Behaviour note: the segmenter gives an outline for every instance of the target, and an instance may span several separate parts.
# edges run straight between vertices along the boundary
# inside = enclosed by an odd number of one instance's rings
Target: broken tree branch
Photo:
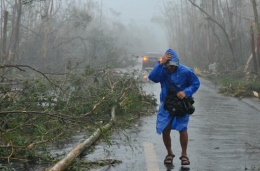
[[[92,136],[91,136],[83,142],[78,145],[71,151],[66,155],[66,157],[61,160],[52,167],[52,168],[46,170],[51,171],[62,171],[66,169],[73,161],[73,160],[81,154],[84,150],[90,146],[98,139],[100,135],[101,129],[97,129],[93,134]],[[115,108],[113,107],[111,111],[111,118],[110,122],[103,127],[101,128],[104,129],[109,129],[112,125],[115,119]]]

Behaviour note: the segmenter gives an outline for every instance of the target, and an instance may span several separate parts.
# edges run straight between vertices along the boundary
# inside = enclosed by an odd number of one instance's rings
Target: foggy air
[[[145,170],[149,168],[156,170],[165,170],[164,162],[172,164],[173,158],[178,170],[181,163],[192,164],[192,170],[259,170],[260,153],[259,149],[260,125],[259,109],[260,87],[260,48],[259,11],[260,2],[255,0],[0,0],[1,11],[0,28],[0,170],[43,170],[48,167],[53,169],[71,166],[68,170],[84,170],[94,168],[121,170]],[[158,137],[155,130],[158,109],[163,106],[168,92],[172,92],[176,103],[191,96],[195,107],[187,105],[193,112],[188,129],[187,128],[189,116],[177,135],[184,135],[182,144],[174,135],[172,145],[181,144],[185,146],[189,140],[189,155],[184,147],[181,153],[181,148],[165,149],[162,139]],[[169,142],[171,123],[175,117],[186,115],[186,110],[179,115],[170,116],[169,111],[173,113],[178,110],[178,106],[173,108],[169,100],[168,111],[163,110],[159,134],[166,133],[165,139]],[[175,91],[168,91],[167,83],[170,79],[170,85],[175,85]],[[187,138],[187,129],[191,131],[191,138]],[[181,125],[182,119],[177,122]]]

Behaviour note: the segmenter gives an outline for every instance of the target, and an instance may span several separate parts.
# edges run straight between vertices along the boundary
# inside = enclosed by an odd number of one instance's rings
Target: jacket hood
[[[167,54],[171,54],[172,58],[166,65],[174,65],[178,66],[179,64],[179,59],[177,54],[174,50],[170,49],[169,49],[164,53]]]

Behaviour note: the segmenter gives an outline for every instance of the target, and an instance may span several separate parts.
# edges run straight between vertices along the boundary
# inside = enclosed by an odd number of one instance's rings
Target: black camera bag
[[[166,97],[164,105],[164,109],[168,111],[171,115],[176,116],[185,116],[185,114],[193,114],[195,110],[195,107],[193,106],[194,102],[194,99],[191,97],[186,97],[182,99],[178,98],[176,92],[172,89],[170,88],[168,91],[168,95]]]

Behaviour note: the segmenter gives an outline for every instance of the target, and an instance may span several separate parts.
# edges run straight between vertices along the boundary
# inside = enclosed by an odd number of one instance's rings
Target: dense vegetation
[[[8,71],[15,75],[20,75],[21,80],[15,79],[17,81],[11,85],[1,85],[1,109],[0,116],[1,132],[0,161],[20,161],[24,162],[51,161],[55,161],[56,156],[50,155],[51,145],[64,142],[73,135],[82,134],[89,136],[97,129],[109,122],[111,118],[111,110],[113,106],[116,108],[116,120],[114,128],[123,129],[131,125],[132,121],[142,116],[153,113],[154,107],[156,100],[153,96],[147,95],[142,91],[142,86],[138,77],[134,77],[135,73],[123,73],[118,70],[106,68],[102,68],[102,70],[92,68],[88,66],[83,70],[71,70],[70,74],[45,76],[48,74],[34,71],[35,76],[31,78],[31,74],[21,73],[22,67],[12,68]],[[109,135],[104,131],[103,138]]]

